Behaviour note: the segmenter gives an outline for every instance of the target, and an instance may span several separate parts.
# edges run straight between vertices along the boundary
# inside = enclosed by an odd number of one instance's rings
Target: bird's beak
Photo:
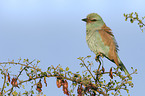
[[[87,18],[85,18],[83,19],[81,20],[87,22]]]

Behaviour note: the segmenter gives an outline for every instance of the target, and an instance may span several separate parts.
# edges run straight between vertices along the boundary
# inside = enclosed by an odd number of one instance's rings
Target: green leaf
[[[24,59],[23,62],[24,63],[27,61]]]
[[[85,72],[85,77],[87,74],[87,72]]]
[[[25,87],[26,86],[22,85],[22,88],[25,89]]]
[[[68,73],[72,74],[71,70],[70,72],[69,70]]]
[[[130,19],[130,22],[133,23],[133,19]]]
[[[130,90],[126,89],[126,92],[129,93],[129,91]]]
[[[132,84],[132,81],[128,81],[128,84]]]
[[[41,72],[41,75],[47,75],[47,73],[45,72]]]
[[[7,82],[7,84],[6,82],[7,86],[11,85]]]
[[[88,58],[92,56],[90,55],[87,56]]]
[[[66,71],[70,70],[68,69],[70,68],[66,67]]]
[[[51,72],[49,71],[46,72],[49,74],[51,74]]]
[[[48,67],[48,71],[50,68],[51,67]]]
[[[14,96],[17,96],[18,93],[15,91],[12,93]]]
[[[75,72],[78,73],[79,73],[79,71]]]
[[[31,69],[31,73],[33,73],[33,69]]]
[[[37,64],[38,63],[41,61],[37,60]]]
[[[106,83],[105,79],[104,82],[105,83]]]
[[[60,67],[59,70],[60,68],[60,72],[63,72],[63,68]]]
[[[81,62],[80,65],[83,65]]]
[[[115,95],[113,94],[115,93],[111,92],[112,95]]]

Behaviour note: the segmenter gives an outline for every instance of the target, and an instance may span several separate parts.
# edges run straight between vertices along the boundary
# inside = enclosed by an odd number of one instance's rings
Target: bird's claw
[[[96,53],[95,59],[97,62],[101,60],[99,60],[100,55],[103,59],[103,55],[100,51],[97,55]]]

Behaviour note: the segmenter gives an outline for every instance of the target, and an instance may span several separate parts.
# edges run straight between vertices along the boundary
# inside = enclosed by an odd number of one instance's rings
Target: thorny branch
[[[123,90],[126,90],[126,88],[124,89],[124,84],[128,84],[128,82],[126,82],[127,78],[127,76],[122,77],[126,79],[124,79],[120,82],[120,85],[119,84],[119,83],[116,85],[120,86],[119,88],[119,89],[113,85],[113,81],[112,80],[107,83],[108,84],[103,83],[103,80],[102,75],[104,74],[108,74],[111,72],[103,72],[102,74],[100,67],[101,65],[99,64],[98,70],[95,74],[97,78],[96,79],[92,72],[91,69],[90,71],[85,61],[86,57],[85,59],[80,59],[82,63],[89,73],[92,76],[94,80],[91,80],[89,77],[89,75],[84,76],[86,77],[80,75],[76,75],[76,73],[73,73],[67,70],[68,71],[66,71],[58,65],[59,66],[55,67],[53,65],[50,67],[48,67],[47,71],[40,71],[42,70],[38,68],[37,65],[35,67],[32,63],[34,62],[27,63],[23,63],[17,62],[19,63],[13,62],[1,62],[0,64],[13,64],[11,65],[15,64],[20,65],[25,67],[18,73],[16,80],[21,79],[20,78],[19,79],[20,75],[24,75],[21,73],[25,70],[27,74],[27,71],[25,69],[33,70],[37,72],[36,74],[33,71],[29,73],[28,78],[22,81],[20,80],[19,81],[18,85],[20,86],[24,83],[37,80],[45,77],[46,78],[54,77],[58,79],[58,78],[62,78],[62,80],[66,80],[74,82],[71,84],[77,84],[73,86],[80,85],[78,84],[83,85],[84,89],[84,91],[82,89],[82,92],[77,94],[86,94],[93,92],[95,92],[97,96],[97,94],[101,94],[105,96],[108,96],[108,92],[113,90],[117,90],[114,92],[116,92],[115,94],[122,89]],[[1,92],[3,95],[10,91],[9,96],[13,91],[14,86],[13,86],[4,93],[3,94],[3,90]],[[117,72],[117,71],[111,73],[115,74],[113,75],[119,76]],[[136,71],[134,71],[134,72],[129,75],[131,75],[136,73]],[[4,78],[7,78],[6,77],[7,72],[4,76]],[[4,80],[4,83],[6,83],[6,79],[5,79]],[[97,80],[100,82],[93,82]],[[85,88],[90,88],[86,90]],[[82,93],[84,92],[88,92],[86,93]],[[71,92],[68,93],[71,94]],[[46,80],[45,83],[46,85]],[[33,75],[34,73],[35,75]],[[122,78],[121,76],[120,78]],[[131,82],[130,84],[132,84]],[[35,85],[37,85],[36,83]],[[3,89],[5,88],[1,88]],[[81,96],[83,95],[79,95]]]
[[[7,73],[7,69],[5,73],[3,73],[4,75],[4,81],[3,86],[1,92],[2,95],[5,87],[5,86]]]

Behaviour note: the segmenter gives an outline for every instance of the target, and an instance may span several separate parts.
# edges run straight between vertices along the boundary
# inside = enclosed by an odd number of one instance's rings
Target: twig
[[[4,81],[3,86],[1,92],[0,96],[1,95],[3,95],[3,93],[5,86],[7,73],[7,69],[5,74],[4,72]]]
[[[26,65],[20,72],[16,79],[17,82],[19,76],[21,75],[22,71],[26,69]],[[10,93],[7,93],[10,95],[12,92],[14,87],[13,85],[10,91]]]
[[[80,60],[82,61],[84,66],[86,67],[90,74],[93,78],[95,81],[95,78],[89,69],[84,62],[84,60]]]

